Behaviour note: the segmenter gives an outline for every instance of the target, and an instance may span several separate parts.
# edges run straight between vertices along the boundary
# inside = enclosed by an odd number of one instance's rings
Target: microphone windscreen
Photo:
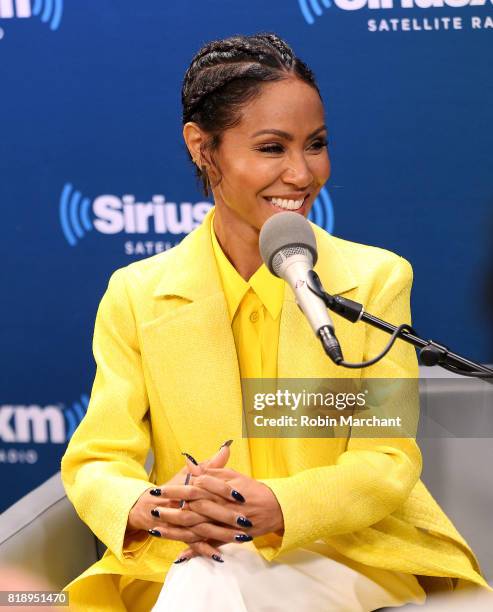
[[[260,254],[265,264],[273,275],[278,275],[273,265],[273,261],[277,253],[281,250],[288,248],[308,249],[313,259],[313,265],[315,265],[317,258],[316,238],[310,223],[300,214],[286,211],[274,214],[265,222],[260,231],[259,242]]]

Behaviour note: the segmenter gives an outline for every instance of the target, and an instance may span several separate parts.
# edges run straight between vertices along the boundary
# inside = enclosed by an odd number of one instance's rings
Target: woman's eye
[[[321,140],[319,140],[314,142],[312,146],[316,148],[317,149],[321,149],[327,146],[328,145],[328,141],[325,139]]]
[[[262,153],[283,153],[284,147],[277,143],[261,145],[256,149]],[[312,143],[309,148],[318,151],[322,149],[327,146],[327,140],[323,139],[319,139]]]
[[[262,152],[271,153],[277,153],[282,152],[283,149],[282,149],[281,145],[277,145],[273,144],[274,145],[269,145],[261,147],[260,146],[258,150]]]

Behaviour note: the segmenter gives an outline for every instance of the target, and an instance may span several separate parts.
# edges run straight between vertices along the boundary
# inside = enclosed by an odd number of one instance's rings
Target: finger
[[[221,551],[215,546],[214,546],[212,541],[200,541],[202,542],[197,542],[191,545],[189,550],[191,550],[194,556],[206,556],[211,558],[215,561],[219,562],[223,562]]]
[[[230,446],[233,441],[229,440],[224,443],[213,457],[207,463],[207,468],[222,468],[226,465],[229,460],[230,456]]]
[[[154,537],[185,542],[188,544],[199,541],[204,539],[201,535],[194,532],[189,529],[167,525],[158,524],[154,524],[152,528],[148,529],[148,533]]]
[[[202,473],[205,473],[208,468],[213,467],[220,468],[226,465],[230,457],[230,451],[228,447],[222,447],[211,459],[201,463]]]
[[[151,510],[151,515],[159,520],[162,525],[169,524],[173,526],[187,527],[191,527],[199,523],[204,521],[204,516],[192,510],[183,511],[183,509],[176,509],[161,507],[156,507]],[[214,502],[208,502],[214,505]]]
[[[164,501],[177,500],[192,500],[204,498],[218,502],[222,502],[222,497],[203,488],[190,484],[188,485],[166,485],[165,487],[152,490],[148,493],[152,496],[153,502],[156,506],[164,506]]]
[[[188,472],[189,472],[193,475],[199,476],[203,471],[203,470],[196,460],[195,460],[193,456],[187,453],[182,453],[185,457],[186,464]]]
[[[239,506],[233,503],[225,505],[220,505],[208,500],[197,500],[186,503],[194,516],[205,517],[209,518],[217,522],[234,527],[247,528],[253,527],[252,522],[240,512],[235,509]],[[202,522],[203,518],[195,522]],[[187,525],[192,527],[192,522]]]
[[[178,564],[188,560],[196,556],[198,556],[198,553],[194,552],[192,548],[189,547],[180,553],[179,557],[172,563],[177,564]]]
[[[208,522],[204,522],[196,525],[190,529],[195,535],[200,536],[198,540],[209,540],[214,539],[219,541],[222,543],[237,542],[241,543],[250,541],[254,538],[250,535],[245,533],[240,529],[232,529]]]
[[[246,501],[243,495],[238,491],[232,487],[225,481],[210,475],[205,474],[191,479],[192,486],[206,490],[210,493],[221,497],[229,501],[233,500],[242,503]]]
[[[160,507],[174,507],[178,508],[180,503],[178,499],[168,499],[164,497],[165,489],[163,484],[163,486],[150,489],[146,492],[153,504]],[[167,489],[170,485],[166,485]]]
[[[204,473],[220,478],[229,479],[238,477],[239,473],[236,471],[229,468],[221,467],[215,467],[208,465]]]

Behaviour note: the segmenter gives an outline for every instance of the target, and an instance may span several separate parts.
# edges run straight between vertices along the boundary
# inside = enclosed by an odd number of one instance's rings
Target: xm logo
[[[24,18],[39,17],[43,23],[49,24],[50,29],[54,31],[59,28],[63,12],[63,0],[0,0],[0,19]]]
[[[323,187],[320,192],[313,205],[308,217],[315,224],[324,229],[329,233],[333,233],[334,227],[334,214],[333,205],[329,194],[325,187]]]
[[[359,10],[364,8],[371,9],[391,9],[395,8],[412,9],[416,8],[420,9],[439,8],[461,8],[469,6],[484,6],[488,4],[493,4],[493,0],[298,0],[299,7],[305,20],[309,25],[313,25],[316,18],[323,14],[323,9],[328,9],[335,5],[340,9],[346,11],[350,11]]]
[[[68,408],[61,405],[48,405],[43,407],[38,405],[0,405],[0,441],[6,443],[64,444],[70,439],[78,425],[82,420],[88,407],[89,399],[87,395],[82,394],[79,401],[74,402]]]

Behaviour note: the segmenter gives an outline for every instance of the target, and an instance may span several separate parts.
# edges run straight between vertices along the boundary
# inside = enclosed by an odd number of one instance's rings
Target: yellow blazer
[[[202,225],[171,250],[134,263],[113,273],[97,312],[93,348],[98,368],[87,413],[75,432],[61,461],[63,486],[80,517],[108,548],[103,557],[68,586],[97,574],[119,574],[162,583],[169,567],[186,545],[142,534],[141,540],[125,546],[124,537],[129,510],[148,487],[164,483],[183,467],[182,450],[202,460],[213,455],[226,439],[234,439],[229,467],[250,475],[248,440],[242,437],[242,399],[236,352],[226,305],[211,246],[209,213]],[[272,488],[280,503],[285,521],[285,536],[257,538],[253,541],[266,560],[274,560],[279,553],[322,538],[346,558],[371,566],[441,579],[422,582],[426,589],[453,587],[451,577],[486,586],[473,552],[420,481],[421,454],[413,439],[289,439],[282,440],[287,471],[261,479]],[[409,301],[413,270],[406,260],[388,251],[335,238],[315,226],[319,255],[316,270],[330,294],[341,294],[364,304],[368,311],[393,323],[410,322]],[[285,378],[329,378],[358,376],[360,372],[339,368],[328,360],[286,285],[279,335],[278,377]],[[357,362],[375,355],[389,339],[385,334],[362,323],[352,324],[334,315],[338,336],[348,361]],[[365,377],[413,377],[418,375],[415,349],[399,341],[383,360],[365,371]],[[150,447],[156,460],[150,474],[143,468]]]

